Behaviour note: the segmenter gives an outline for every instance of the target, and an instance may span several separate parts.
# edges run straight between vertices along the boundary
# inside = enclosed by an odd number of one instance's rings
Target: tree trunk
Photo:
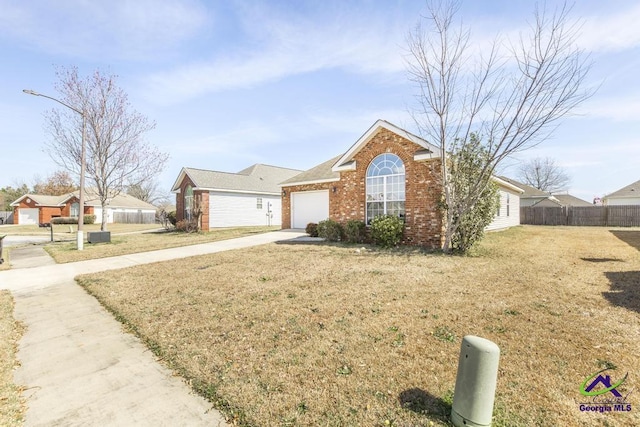
[[[107,206],[105,202],[101,202],[102,210],[102,216],[101,227],[101,231],[107,231],[107,225],[108,217]]]

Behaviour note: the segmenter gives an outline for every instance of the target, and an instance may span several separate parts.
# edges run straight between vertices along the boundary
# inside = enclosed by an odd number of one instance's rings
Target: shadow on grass
[[[623,260],[615,258],[586,258],[582,257],[581,259],[588,262],[598,263],[603,262],[622,262]]]
[[[610,282],[610,286],[611,290],[607,292],[603,292],[603,296],[612,304],[640,313],[640,271],[629,271],[625,272],[606,272],[605,275]]]
[[[640,251],[640,231],[624,230],[612,230],[611,233],[619,239]]]
[[[451,404],[440,398],[431,394],[424,390],[417,388],[413,388],[404,391],[399,394],[399,402],[403,408],[422,415],[429,416],[445,423],[450,424]]]
[[[355,253],[361,253],[380,254],[396,256],[421,255],[430,255],[428,254],[443,255],[442,251],[430,249],[418,246],[401,245],[391,248],[383,248],[370,243],[329,242],[320,238],[315,238],[304,237],[278,241],[275,244],[282,245],[309,245],[350,249]]]

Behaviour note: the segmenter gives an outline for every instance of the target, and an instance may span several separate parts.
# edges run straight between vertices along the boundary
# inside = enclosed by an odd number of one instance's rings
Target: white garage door
[[[304,229],[309,222],[317,223],[329,217],[329,194],[328,190],[320,190],[322,191],[292,192],[291,214],[292,218],[292,228]]]
[[[34,224],[38,224],[38,208],[20,208],[19,211],[18,224],[23,225]]]

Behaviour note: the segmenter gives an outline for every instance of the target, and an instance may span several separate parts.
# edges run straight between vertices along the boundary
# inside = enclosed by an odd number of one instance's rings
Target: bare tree
[[[551,13],[536,8],[529,34],[523,35],[505,52],[499,39],[481,54],[473,56],[469,30],[456,23],[460,1],[433,1],[427,3],[428,13],[408,38],[408,70],[410,80],[416,84],[418,105],[414,112],[414,117],[422,135],[440,148],[445,234],[442,250],[451,251],[452,238],[461,223],[458,219],[467,211],[473,210],[485,189],[491,182],[491,176],[498,165],[509,156],[535,146],[547,138],[560,120],[591,95],[590,91],[583,89],[585,77],[590,67],[585,54],[574,45],[579,28],[569,20],[570,9],[565,5]],[[472,132],[483,142],[483,161],[477,172],[477,180],[462,194],[456,192],[450,165],[450,157],[472,143]],[[454,205],[460,212],[453,212]]]
[[[140,182],[139,184],[131,185],[127,188],[127,194],[146,202],[157,206],[165,203],[170,198],[170,194],[164,194],[159,187],[159,183],[154,178]]]
[[[99,70],[84,79],[79,76],[77,68],[63,69],[57,71],[58,80],[56,88],[65,103],[84,113],[87,128],[86,147],[86,173],[92,188],[87,193],[99,198],[102,209],[102,230],[106,228],[107,214],[107,207],[111,199],[132,185],[138,185],[151,177],[155,177],[164,167],[169,156],[146,142],[143,138],[146,133],[154,128],[155,124],[131,108],[127,95],[116,83],[116,75],[103,75]],[[79,174],[81,161],[82,118],[68,109],[53,109],[47,115],[49,131],[53,140],[47,144],[48,153],[56,163],[70,172]]]
[[[557,165],[553,159],[548,157],[542,158],[538,157],[520,165],[518,178],[524,183],[546,192],[550,193],[565,190],[570,182],[572,180],[561,167]]]

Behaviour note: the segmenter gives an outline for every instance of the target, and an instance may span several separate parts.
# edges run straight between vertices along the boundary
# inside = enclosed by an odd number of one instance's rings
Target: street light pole
[[[85,184],[86,162],[86,115],[84,111],[81,111],[55,98],[30,90],[24,89],[23,92],[31,95],[38,96],[50,99],[64,106],[81,115],[82,119],[82,131],[81,154],[81,167],[80,176],[78,226],[77,229],[77,249],[81,251],[83,250],[84,238],[83,232],[84,226]]]

